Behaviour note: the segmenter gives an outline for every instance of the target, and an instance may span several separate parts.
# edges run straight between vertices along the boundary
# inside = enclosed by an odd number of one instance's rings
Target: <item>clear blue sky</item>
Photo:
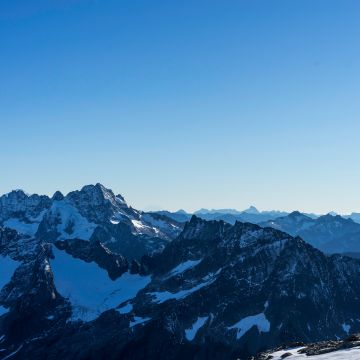
[[[356,0],[180,0],[127,0],[88,1],[84,0],[0,0],[0,193],[7,192],[14,188],[22,188],[27,191],[51,194],[58,188],[65,193],[84,184],[100,182],[125,196],[129,203],[138,208],[196,209],[200,207],[218,208],[222,207],[243,208],[253,204],[260,208],[325,212],[332,210],[344,213],[360,210],[360,40],[360,2]]]

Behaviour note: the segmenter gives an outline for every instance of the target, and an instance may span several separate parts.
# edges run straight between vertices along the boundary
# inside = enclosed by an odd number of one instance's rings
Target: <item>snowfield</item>
[[[134,275],[127,272],[114,281],[109,278],[107,271],[101,268],[94,262],[88,263],[79,259],[74,258],[65,252],[53,247],[53,251],[55,258],[50,260],[52,270],[54,275],[55,285],[58,291],[63,297],[68,298],[72,305],[73,312],[72,319],[75,320],[90,321],[95,319],[103,312],[110,309],[115,308],[120,304],[131,299],[150,282],[150,276],[146,276]],[[129,306],[123,310],[125,311],[129,310]]]
[[[37,231],[39,226],[39,222],[27,223],[23,222],[16,218],[11,218],[3,222],[4,226],[15,230],[22,234],[26,235],[33,236],[35,235]]]
[[[300,347],[296,348],[278,351],[271,354],[273,360],[282,360],[284,354],[289,353],[292,355],[285,358],[291,360],[301,359],[318,360],[360,360],[360,347],[357,347],[349,349],[336,351],[324,354],[311,356],[307,356],[306,354],[299,354],[298,351],[304,347]]]
[[[57,226],[57,230],[60,234],[58,237],[59,240],[66,239],[74,239],[76,238],[85,240],[89,240],[93,233],[97,225],[89,222],[86,218],[82,216],[76,208],[69,202],[65,200],[60,201],[54,201],[52,206],[50,210],[52,216],[56,219],[60,220],[60,222]]]
[[[270,330],[270,323],[267,319],[264,313],[260,313],[260,314],[255,315],[244,318],[232,326],[227,328],[230,330],[233,329],[237,329],[237,339],[239,339],[248,331],[254,326],[256,326],[257,327],[259,332],[269,332]]]
[[[14,260],[7,256],[6,257],[2,256],[0,256],[0,290],[10,281],[13,274],[16,269],[20,264],[20,262]]]
[[[204,326],[204,325],[209,317],[208,316],[206,317],[198,317],[196,321],[192,326],[191,328],[185,330],[185,335],[187,339],[187,340],[192,341],[195,337],[199,329]]]

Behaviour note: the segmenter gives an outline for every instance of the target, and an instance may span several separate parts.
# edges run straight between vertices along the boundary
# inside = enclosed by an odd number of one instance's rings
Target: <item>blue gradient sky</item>
[[[14,188],[23,188],[27,191],[51,194],[57,189],[66,192],[88,183],[100,182],[125,196],[130,204],[138,208],[196,209],[200,207],[218,208],[222,207],[243,208],[253,204],[260,208],[325,212],[333,210],[343,213],[360,210],[360,140],[360,2],[356,0],[233,0],[131,1],[113,0],[101,1],[71,0],[34,1],[2,0],[0,4],[0,164],[0,193],[7,192]]]

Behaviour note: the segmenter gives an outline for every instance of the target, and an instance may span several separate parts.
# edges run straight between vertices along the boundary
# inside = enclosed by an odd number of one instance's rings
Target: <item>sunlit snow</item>
[[[303,348],[296,348],[277,351],[271,354],[273,360],[282,360],[284,354],[289,353],[292,355],[285,358],[295,360],[301,359],[312,360],[360,360],[360,347],[356,347],[351,349],[341,350],[323,354],[310,356],[306,356],[306,354],[299,354],[298,351]]]
[[[63,201],[54,201],[51,210],[52,215],[59,217],[61,222],[57,226],[57,230],[60,234],[58,239],[74,239],[76,238],[85,240],[89,240],[93,233],[97,225],[89,222],[86,218],[82,216],[74,206],[64,199]]]

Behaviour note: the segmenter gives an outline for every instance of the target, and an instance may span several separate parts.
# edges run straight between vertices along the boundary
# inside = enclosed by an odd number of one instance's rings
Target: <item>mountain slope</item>
[[[139,259],[142,255],[162,250],[165,245],[180,233],[183,225],[165,216],[160,217],[155,214],[146,214],[129,207],[121,195],[116,195],[111,191],[100,184],[84,186],[81,190],[71,192],[65,196],[57,191],[51,199],[47,196],[27,195],[22,191],[14,191],[0,197],[0,226],[11,228],[22,234],[35,238],[42,242],[53,242],[57,240],[78,239],[91,241],[97,241],[114,251],[122,254],[130,259]]]
[[[339,255],[327,256],[302,240],[277,230],[239,222],[232,225],[219,221],[206,221],[193,216],[178,238],[167,244],[163,251],[143,258],[141,262],[130,264],[100,244],[93,249],[86,246],[86,240],[78,244],[73,240],[57,241],[53,244],[43,244],[32,256],[33,261],[25,261],[9,250],[7,245],[2,248],[2,255],[10,254],[12,260],[21,262],[10,281],[1,291],[0,305],[9,310],[0,317],[0,334],[5,336],[2,345],[6,355],[19,349],[17,355],[23,359],[59,357],[63,358],[152,359],[220,359],[243,358],[262,350],[295,340],[309,342],[346,336],[350,332],[360,331],[360,261]],[[3,229],[6,244],[23,242],[16,232]],[[14,330],[20,321],[24,330],[19,334]],[[96,294],[91,294],[92,285],[97,287]],[[29,317],[28,312],[33,307],[37,310]]]
[[[340,216],[325,215],[315,219],[309,217],[299,212],[293,212],[287,216],[259,224],[264,227],[268,226],[288,233],[294,236],[299,236],[312,245],[327,253],[356,253],[360,252],[360,224],[356,223],[350,219],[345,219]]]

